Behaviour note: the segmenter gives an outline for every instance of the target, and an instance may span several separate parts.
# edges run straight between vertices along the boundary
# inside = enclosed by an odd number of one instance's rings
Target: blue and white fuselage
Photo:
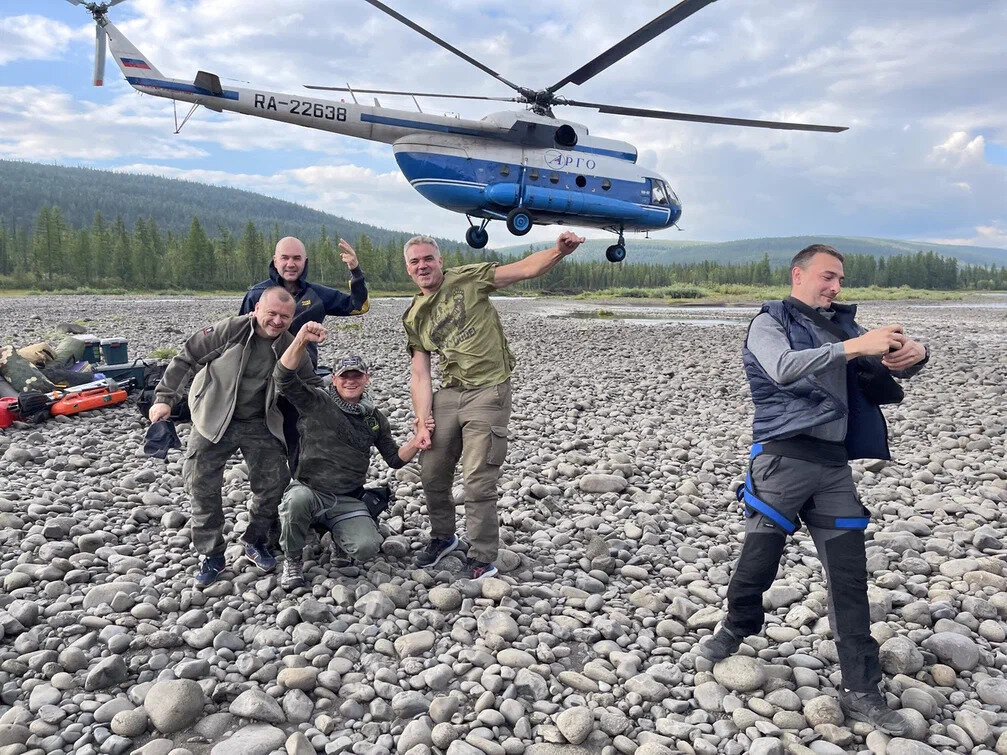
[[[540,225],[571,223],[602,228],[622,227],[629,232],[668,228],[681,217],[681,205],[659,175],[635,165],[636,153],[630,144],[589,138],[581,126],[576,127],[584,133],[572,148],[529,146],[476,137],[419,133],[403,137],[394,143],[395,157],[403,174],[424,198],[447,209],[480,218],[501,219],[514,207],[524,207]]]

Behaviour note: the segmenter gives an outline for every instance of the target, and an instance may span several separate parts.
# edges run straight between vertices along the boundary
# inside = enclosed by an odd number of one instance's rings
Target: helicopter
[[[606,249],[607,260],[620,263],[626,256],[624,232],[647,232],[675,226],[682,214],[682,203],[663,176],[637,165],[637,149],[627,142],[591,135],[584,125],[555,117],[554,106],[589,108],[607,114],[763,128],[841,133],[846,127],[693,114],[572,100],[557,94],[567,84],[580,85],[715,0],[683,0],[549,87],[536,89],[516,84],[378,0],[365,1],[510,88],[517,96],[503,97],[305,85],[308,89],[349,93],[351,102],[222,85],[219,75],[200,70],[192,81],[165,77],[108,19],[107,10],[125,0],[111,0],[102,3],[68,0],[72,5],[83,5],[96,21],[95,86],[103,83],[107,39],[114,59],[128,83],[139,92],[192,104],[179,125],[176,111],[176,134],[200,106],[218,112],[229,111],[391,144],[400,171],[419,194],[440,207],[465,215],[470,224],[464,237],[471,248],[484,248],[490,239],[486,227],[493,220],[503,220],[510,234],[524,236],[534,225],[573,224],[597,228],[617,234],[617,241]],[[526,110],[491,113],[479,121],[424,113],[416,97],[512,102],[526,105]],[[373,105],[360,104],[355,95],[409,95],[418,112],[382,107],[375,96]]]

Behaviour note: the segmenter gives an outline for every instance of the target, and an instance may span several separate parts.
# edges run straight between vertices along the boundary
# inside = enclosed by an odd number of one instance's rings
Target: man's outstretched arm
[[[518,282],[535,278],[548,272],[565,257],[575,251],[585,239],[570,231],[565,231],[558,237],[556,246],[549,249],[533,253],[518,261],[497,267],[495,271],[494,284],[495,288],[500,289]]]

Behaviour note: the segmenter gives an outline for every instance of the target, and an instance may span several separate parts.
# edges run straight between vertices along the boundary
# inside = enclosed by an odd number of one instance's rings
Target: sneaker
[[[492,562],[485,562],[477,561],[473,559],[469,559],[467,563],[466,572],[466,578],[473,580],[478,580],[494,576],[498,573],[498,570]]]
[[[266,573],[270,572],[275,568],[277,561],[270,551],[265,541],[256,543],[245,542],[245,555],[261,572]]]
[[[280,583],[281,587],[285,590],[289,591],[306,586],[306,582],[303,576],[302,571],[303,562],[301,557],[289,556],[284,559]]]
[[[882,733],[897,737],[904,736],[909,733],[911,726],[909,721],[900,711],[894,710],[889,707],[886,699],[879,690],[868,692],[854,692],[844,690],[840,691],[840,705],[846,717],[857,721],[866,722]]]
[[[426,549],[418,554],[415,558],[415,564],[422,568],[426,568],[435,566],[447,555],[459,547],[459,541],[457,536],[453,535],[449,538],[432,538],[429,543]]]
[[[727,628],[722,626],[708,642],[700,645],[699,650],[700,655],[714,663],[719,662],[736,653],[742,644],[743,638],[738,636]]]
[[[204,558],[196,575],[194,580],[196,588],[203,588],[215,582],[225,567],[225,558],[222,556]]]

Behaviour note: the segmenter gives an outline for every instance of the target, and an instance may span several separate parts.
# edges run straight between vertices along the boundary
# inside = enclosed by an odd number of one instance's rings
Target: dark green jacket
[[[238,386],[249,356],[254,328],[252,315],[228,317],[197,332],[184,343],[181,352],[171,360],[156,389],[156,401],[173,406],[183,397],[188,379],[196,373],[188,392],[188,400],[193,426],[200,434],[215,443],[221,439],[232,418],[237,398]],[[266,425],[276,438],[284,440],[282,415],[276,403],[277,395],[272,374],[268,380],[265,407]],[[321,386],[321,380],[314,373],[310,360],[305,356],[299,367],[299,373],[307,385]],[[272,347],[274,364],[294,339],[289,332],[284,332],[274,340]]]
[[[376,407],[370,414],[358,415],[344,413],[333,400],[334,387],[322,388],[305,382],[301,374],[288,370],[278,361],[272,377],[279,393],[294,405],[299,413],[298,428],[300,439],[300,455],[295,478],[315,491],[332,495],[348,495],[356,493],[365,483],[369,466],[372,446],[376,447],[388,465],[394,469],[406,465],[398,455],[399,446],[392,437],[388,419]]]

